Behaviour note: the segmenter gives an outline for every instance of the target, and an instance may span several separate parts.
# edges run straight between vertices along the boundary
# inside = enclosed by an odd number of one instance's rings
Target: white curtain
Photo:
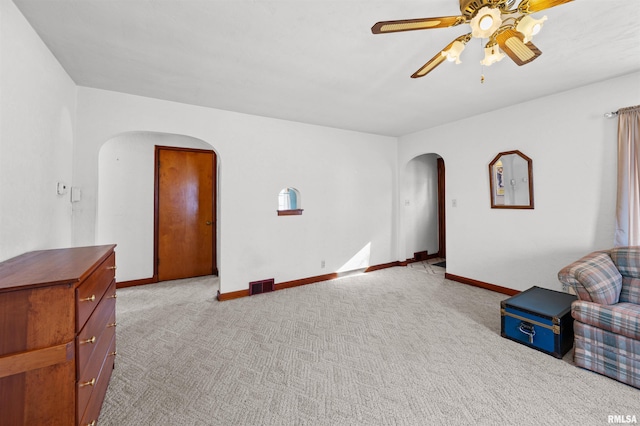
[[[635,106],[618,110],[618,181],[617,196],[615,246],[629,246],[640,245],[640,106]]]

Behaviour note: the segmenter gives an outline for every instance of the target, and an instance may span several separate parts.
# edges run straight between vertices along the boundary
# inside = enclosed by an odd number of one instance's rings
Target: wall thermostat
[[[57,185],[57,194],[59,195],[63,195],[67,193],[68,189],[65,183],[61,182],[58,182]]]

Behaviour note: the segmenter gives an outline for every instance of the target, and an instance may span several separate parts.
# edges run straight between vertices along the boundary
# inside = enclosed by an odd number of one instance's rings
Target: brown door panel
[[[215,182],[215,167],[216,159],[213,151],[192,150],[163,147],[156,147],[157,160],[157,244],[157,279],[161,281],[213,274],[216,270],[215,265],[215,206],[214,202]]]

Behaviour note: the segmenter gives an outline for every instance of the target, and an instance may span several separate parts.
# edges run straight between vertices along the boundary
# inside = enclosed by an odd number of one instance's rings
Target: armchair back
[[[628,247],[618,247],[610,250],[610,254],[612,259],[622,276],[622,288],[619,300],[621,302],[627,302],[636,304],[640,304],[640,246],[630,246]]]

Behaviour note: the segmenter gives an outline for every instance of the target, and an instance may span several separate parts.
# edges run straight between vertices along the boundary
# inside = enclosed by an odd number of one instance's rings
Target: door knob
[[[208,226],[212,225],[212,222],[210,221],[206,221],[206,225]]]

